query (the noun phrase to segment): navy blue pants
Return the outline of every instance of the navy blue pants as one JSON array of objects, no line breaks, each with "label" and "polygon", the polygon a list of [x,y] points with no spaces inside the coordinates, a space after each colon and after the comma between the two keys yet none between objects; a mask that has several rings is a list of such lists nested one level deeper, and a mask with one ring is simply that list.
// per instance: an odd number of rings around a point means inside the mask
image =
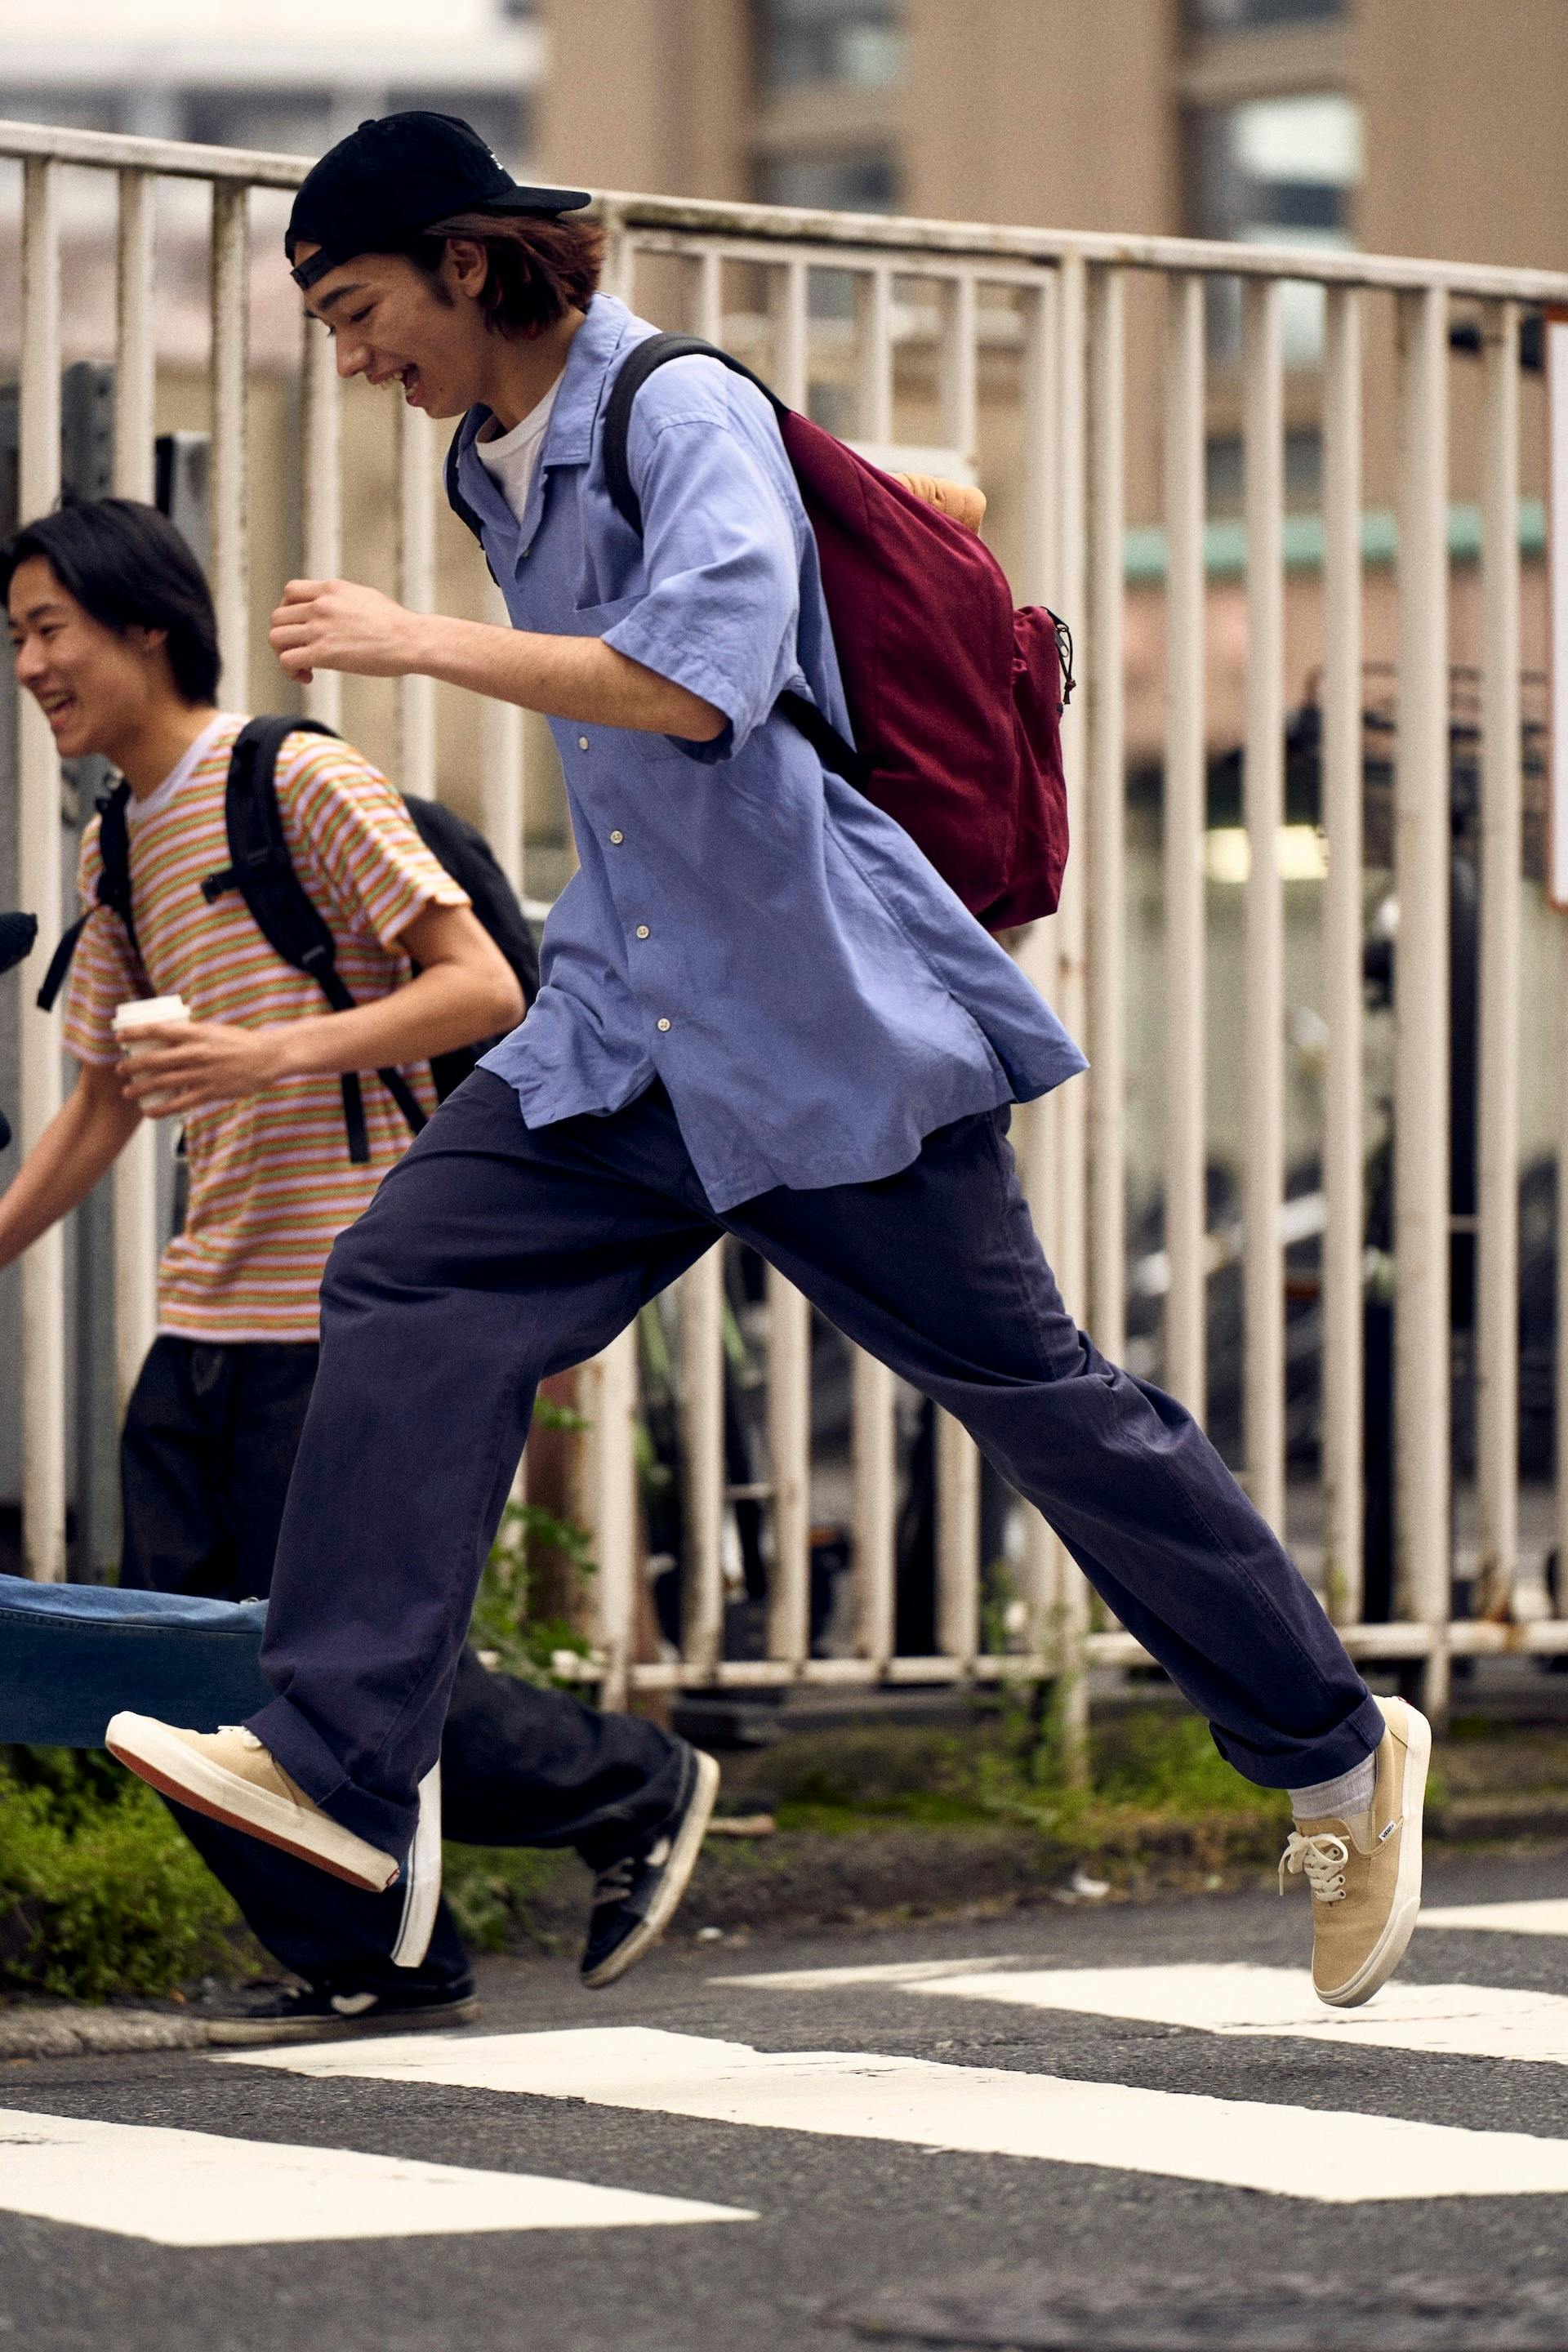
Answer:
[{"label": "navy blue pants", "polygon": [[418,1780],[434,1759],[479,1573],[505,1500],[539,1381],[599,1351],[726,1230],[752,1244],[847,1336],[955,1415],[1012,1486],[1040,1508],[1110,1606],[1210,1720],[1219,1749],[1252,1781],[1273,1788],[1309,1785],[1353,1769],[1382,1738],[1382,1717],[1315,1598],[1184,1408],[1104,1360],[1067,1313],[1035,1234],[1005,1137],[1006,1111],[967,1118],[932,1134],[908,1169],[871,1184],[770,1192],[717,1216],[703,1194],[667,1096],[657,1085],[619,1113],[529,1129],[510,1087],[480,1070],[450,1097],[333,1249],[322,1289],[322,1356],[284,1514],[260,1665],[279,1696],[250,1722],[287,1770],[342,1822],[393,1854],[407,1849]]}]

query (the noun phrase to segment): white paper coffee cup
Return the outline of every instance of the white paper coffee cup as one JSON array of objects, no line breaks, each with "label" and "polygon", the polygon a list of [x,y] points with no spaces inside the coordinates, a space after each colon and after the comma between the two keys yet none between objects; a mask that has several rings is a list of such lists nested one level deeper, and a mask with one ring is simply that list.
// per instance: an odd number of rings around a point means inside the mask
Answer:
[{"label": "white paper coffee cup", "polygon": [[[139,1033],[152,1027],[164,1027],[188,1024],[192,1016],[182,996],[177,994],[128,1001],[117,1006],[111,1024],[122,1055],[132,1058],[146,1045],[138,1044]],[[139,1106],[144,1115],[163,1116],[166,1097],[152,1097],[143,1098]]]}]

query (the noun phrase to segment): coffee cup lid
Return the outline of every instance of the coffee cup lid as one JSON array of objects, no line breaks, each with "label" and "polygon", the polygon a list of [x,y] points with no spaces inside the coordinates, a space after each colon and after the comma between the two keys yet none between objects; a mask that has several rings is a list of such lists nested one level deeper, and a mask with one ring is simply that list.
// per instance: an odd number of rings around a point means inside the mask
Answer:
[{"label": "coffee cup lid", "polygon": [[188,1010],[182,996],[174,994],[157,997],[131,1000],[120,1004],[114,1012],[113,1025],[118,1030],[188,1019]]}]

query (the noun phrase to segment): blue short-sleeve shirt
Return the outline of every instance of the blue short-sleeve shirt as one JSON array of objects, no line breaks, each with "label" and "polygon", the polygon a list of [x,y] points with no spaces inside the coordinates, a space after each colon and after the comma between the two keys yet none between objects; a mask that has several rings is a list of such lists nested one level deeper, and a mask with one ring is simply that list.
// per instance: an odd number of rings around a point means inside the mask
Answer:
[{"label": "blue short-sleeve shirt", "polygon": [[471,412],[460,433],[458,475],[515,627],[598,637],[717,708],[727,724],[711,743],[553,719],[580,863],[545,925],[541,992],[525,1021],[483,1063],[513,1086],[531,1126],[616,1110],[660,1078],[709,1200],[721,1212],[764,1191],[873,1181],[911,1162],[927,1133],[960,1117],[1039,1095],[1084,1067],[1083,1057],[1028,980],[967,911],[900,827],[832,773],[773,706],[785,688],[808,695],[845,735],[850,731],[812,534],[771,410],[753,386],[700,356],[669,362],[643,385],[633,409],[627,457],[645,520],[640,539],[612,505],[601,457],[605,398],[618,362],[654,329],[600,294],[573,341],[521,522],[471,446],[486,412]]}]

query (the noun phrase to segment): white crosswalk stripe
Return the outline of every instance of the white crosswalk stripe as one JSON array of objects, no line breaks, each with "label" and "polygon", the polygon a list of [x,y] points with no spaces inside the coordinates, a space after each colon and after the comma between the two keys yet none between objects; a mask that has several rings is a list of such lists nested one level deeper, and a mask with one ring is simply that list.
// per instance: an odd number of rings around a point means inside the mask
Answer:
[{"label": "white crosswalk stripe", "polygon": [[1546,1898],[1429,1908],[1422,1912],[1420,1925],[1425,1928],[1476,1930],[1530,1935],[1568,1936],[1568,1898]]},{"label": "white crosswalk stripe", "polygon": [[[742,2043],[643,2028],[599,2029],[470,2037],[419,2036],[227,2054],[213,2063],[269,2066],[312,2076],[452,2085],[800,2133],[1069,2163],[1241,2187],[1330,2203],[1436,2197],[1568,2192],[1568,2142],[1388,2118],[946,2064],[863,2052],[764,2053]],[[994,1989],[1019,1979],[985,1975],[966,1981]]]},{"label": "white crosswalk stripe", "polygon": [[1021,1956],[1005,1955],[985,1958],[875,1964],[781,1971],[757,1974],[711,1977],[709,1981],[715,1985],[785,1990],[847,1989],[861,1986],[894,1986],[917,1984],[923,1980],[1016,1966]]},{"label": "white crosswalk stripe", "polygon": [[175,2247],[211,2247],[561,2229],[594,2229],[754,2220],[748,2210],[558,2179],[455,2167],[340,2149],[286,2145],[3,2108],[0,2112],[0,2210],[80,2226]]},{"label": "white crosswalk stripe", "polygon": [[1367,2047],[1561,2064],[1568,2063],[1568,1997],[1542,1991],[1394,1982],[1362,2010],[1331,2011],[1317,2001],[1302,1972],[1238,1962],[947,1976],[913,1984],[912,1992],[1184,2026],[1226,2036],[1306,2039],[1343,2047]]}]

